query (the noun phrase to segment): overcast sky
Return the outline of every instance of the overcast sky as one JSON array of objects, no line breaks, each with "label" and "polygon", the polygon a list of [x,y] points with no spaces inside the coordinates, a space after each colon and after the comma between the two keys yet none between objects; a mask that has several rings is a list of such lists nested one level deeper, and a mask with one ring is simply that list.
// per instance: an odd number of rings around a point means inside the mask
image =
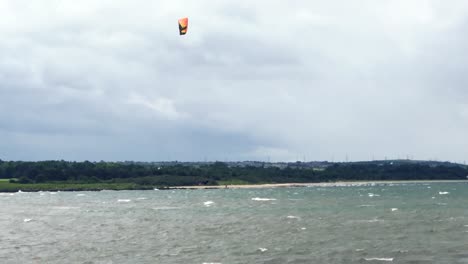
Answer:
[{"label": "overcast sky", "polygon": [[[137,160],[146,161],[169,160],[268,160],[274,161],[313,160],[361,160],[393,158],[435,159],[462,162],[468,158],[468,0],[385,0],[331,1],[307,0],[302,1],[248,0],[98,0],[0,0],[0,160]],[[189,30],[186,36],[178,36],[177,18],[189,16]]]}]

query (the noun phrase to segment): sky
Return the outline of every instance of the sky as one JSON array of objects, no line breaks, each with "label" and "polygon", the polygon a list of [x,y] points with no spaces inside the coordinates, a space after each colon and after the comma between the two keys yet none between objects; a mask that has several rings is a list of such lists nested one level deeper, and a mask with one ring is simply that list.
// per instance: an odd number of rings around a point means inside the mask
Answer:
[{"label": "sky", "polygon": [[[258,160],[263,161],[327,160],[333,161],[405,158],[462,162],[468,158],[468,2],[464,0],[368,0],[348,1],[290,0],[216,0],[79,0],[0,0],[0,160],[56,160],[157,161],[168,160],[191,161],[215,160],[226,161]],[[189,16],[188,34],[179,37],[177,19]]]}]

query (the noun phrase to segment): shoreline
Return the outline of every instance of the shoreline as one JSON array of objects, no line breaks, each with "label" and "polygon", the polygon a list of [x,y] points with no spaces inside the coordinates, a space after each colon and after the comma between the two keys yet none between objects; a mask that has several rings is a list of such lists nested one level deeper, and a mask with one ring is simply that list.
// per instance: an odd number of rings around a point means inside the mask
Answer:
[{"label": "shoreline", "polygon": [[306,187],[340,187],[359,186],[363,186],[381,184],[409,184],[432,183],[468,183],[468,180],[401,180],[399,181],[350,181],[328,182],[302,183],[284,183],[262,184],[231,185],[218,185],[202,186],[204,185],[196,186],[180,186],[168,187],[165,189],[174,190],[180,189],[183,190],[194,190],[217,189],[250,189],[279,188],[283,188]]},{"label": "shoreline", "polygon": [[198,190],[221,189],[257,189],[280,188],[294,188],[317,187],[342,187],[365,186],[401,184],[420,184],[443,183],[468,183],[468,179],[466,180],[423,180],[375,181],[349,181],[327,182],[299,183],[281,183],[259,184],[231,185],[211,185],[181,186],[131,186],[97,186],[91,183],[88,187],[86,184],[73,185],[47,186],[47,187],[39,185],[30,184],[25,186],[16,186],[8,188],[0,188],[0,193],[33,192],[85,192],[114,191],[126,191],[137,190],[141,191],[160,190]]}]

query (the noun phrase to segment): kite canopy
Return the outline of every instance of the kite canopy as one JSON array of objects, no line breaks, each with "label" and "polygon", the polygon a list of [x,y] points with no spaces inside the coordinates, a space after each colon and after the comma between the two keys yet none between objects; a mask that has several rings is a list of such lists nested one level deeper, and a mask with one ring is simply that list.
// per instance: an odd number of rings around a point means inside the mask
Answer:
[{"label": "kite canopy", "polygon": [[185,35],[187,33],[188,25],[188,18],[182,18],[178,20],[179,30],[180,35]]}]

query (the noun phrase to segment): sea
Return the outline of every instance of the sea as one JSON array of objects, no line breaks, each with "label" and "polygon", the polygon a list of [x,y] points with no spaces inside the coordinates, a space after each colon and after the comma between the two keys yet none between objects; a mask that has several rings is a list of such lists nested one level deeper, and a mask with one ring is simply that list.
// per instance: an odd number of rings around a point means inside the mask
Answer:
[{"label": "sea", "polygon": [[184,263],[204,264],[257,263],[279,264],[286,263],[408,263],[416,264],[439,263],[455,264],[468,262],[468,183],[437,183],[394,183],[341,186],[315,186],[287,188],[229,189],[201,190],[166,190],[132,191],[0,193],[0,263]]}]

